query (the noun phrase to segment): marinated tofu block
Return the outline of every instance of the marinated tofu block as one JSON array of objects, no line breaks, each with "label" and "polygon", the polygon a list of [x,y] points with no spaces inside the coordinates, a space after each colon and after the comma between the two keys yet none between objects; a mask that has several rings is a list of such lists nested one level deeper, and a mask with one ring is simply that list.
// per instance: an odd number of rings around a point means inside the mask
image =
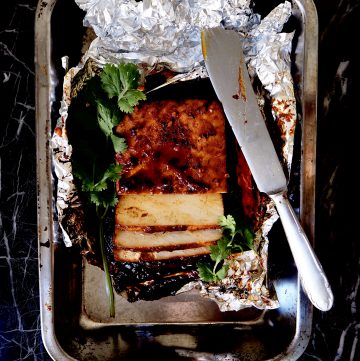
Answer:
[{"label": "marinated tofu block", "polygon": [[223,236],[218,222],[224,211],[221,192],[227,192],[227,181],[224,125],[226,121],[219,101],[195,100],[176,101],[168,100],[143,103],[132,114],[126,115],[116,129],[116,133],[126,139],[128,148],[125,153],[116,155],[117,162],[123,165],[122,177],[117,185],[119,199],[115,214],[114,255],[115,260],[125,262],[160,261],[202,256],[210,253],[210,246],[215,244]]},{"label": "marinated tofu block", "polygon": [[222,193],[227,191],[227,183],[225,137],[225,117],[220,103],[216,101],[189,99],[180,101],[170,100],[146,102],[135,108],[134,112],[125,116],[116,129],[117,134],[125,138],[128,148],[125,153],[116,155],[117,162],[123,165],[122,177],[117,185],[118,194],[163,193]]},{"label": "marinated tofu block", "polygon": [[149,233],[143,232],[124,231],[116,229],[115,232],[114,243],[115,247],[126,249],[144,251],[149,251],[172,250],[193,248],[211,245],[216,243],[221,237],[222,233],[220,229],[211,229],[191,231],[170,231]]},{"label": "marinated tofu block", "polygon": [[224,213],[223,203],[221,194],[155,194],[125,195],[121,196],[116,207],[115,222],[117,226],[124,226],[127,230],[132,229],[127,227],[137,227],[136,230],[141,230],[141,227],[154,227],[169,226],[181,226],[190,227],[190,229],[218,228],[218,220]]}]

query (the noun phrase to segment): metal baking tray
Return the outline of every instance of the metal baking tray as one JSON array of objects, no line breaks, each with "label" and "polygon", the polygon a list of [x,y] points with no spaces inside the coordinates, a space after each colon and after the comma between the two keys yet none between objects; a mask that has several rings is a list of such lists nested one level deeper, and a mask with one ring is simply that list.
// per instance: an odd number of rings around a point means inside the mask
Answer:
[{"label": "metal baking tray", "polygon": [[[192,293],[164,298],[158,301],[129,303],[117,295],[116,300],[117,315],[113,320],[108,317],[105,292],[103,288],[103,274],[101,270],[84,262],[79,254],[63,245],[55,214],[54,199],[56,184],[53,176],[51,151],[49,146],[52,130],[58,114],[62,78],[65,74],[60,65],[60,57],[67,54],[74,62],[79,61],[84,32],[82,21],[83,14],[71,0],[49,0],[38,2],[35,31],[37,147],[39,269],[41,326],[44,345],[54,360],[178,360],[297,360],[306,348],[311,331],[312,319],[312,307],[302,290],[288,245],[283,237],[270,240],[269,255],[269,277],[274,283],[281,307],[275,310],[263,311],[251,308],[236,312],[220,313],[213,301],[202,299]],[[295,182],[293,186],[294,199],[304,228],[312,242],[314,238],[316,129],[317,60],[318,27],[316,10],[312,0],[294,0],[291,24],[296,31],[292,57],[299,118],[297,149],[294,156],[299,160],[293,175]],[[270,10],[273,2],[257,0],[257,4],[262,4]]]}]

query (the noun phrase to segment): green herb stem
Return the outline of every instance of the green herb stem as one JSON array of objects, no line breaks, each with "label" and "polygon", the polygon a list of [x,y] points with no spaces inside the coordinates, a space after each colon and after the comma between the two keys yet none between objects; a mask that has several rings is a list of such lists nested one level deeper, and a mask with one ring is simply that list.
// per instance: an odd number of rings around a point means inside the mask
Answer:
[{"label": "green herb stem", "polygon": [[218,265],[220,262],[220,260],[217,260],[214,265],[213,270],[213,274],[216,274],[216,270]]},{"label": "green herb stem", "polygon": [[109,313],[110,317],[115,317],[115,311],[114,294],[112,282],[109,270],[106,256],[105,251],[105,244],[104,233],[103,220],[109,207],[105,208],[104,212],[100,213],[99,207],[97,207],[98,222],[99,232],[99,239],[101,255],[102,259],[103,267],[105,274],[105,285],[108,292],[109,302]]}]

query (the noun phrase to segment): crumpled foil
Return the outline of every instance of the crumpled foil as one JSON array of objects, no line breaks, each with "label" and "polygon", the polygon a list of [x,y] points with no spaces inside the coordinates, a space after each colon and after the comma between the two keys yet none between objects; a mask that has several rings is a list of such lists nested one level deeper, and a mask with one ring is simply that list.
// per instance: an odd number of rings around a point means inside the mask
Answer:
[{"label": "crumpled foil", "polygon": [[[70,247],[74,244],[81,244],[84,239],[88,239],[87,234],[78,233],[74,234],[70,233],[65,224],[66,212],[81,207],[81,203],[79,199],[73,176],[71,159],[72,147],[69,143],[66,131],[66,122],[68,115],[68,111],[71,101],[71,82],[74,77],[82,67],[73,67],[66,74],[63,81],[63,97],[59,109],[60,116],[57,122],[50,144],[52,149],[53,157],[54,171],[57,177],[57,194],[56,205],[59,224],[63,232],[63,240],[66,246]],[[62,60],[63,68],[67,68],[67,59],[65,56]]]},{"label": "crumpled foil", "polygon": [[[116,63],[123,60],[155,66],[161,64],[176,72],[206,75],[203,62],[200,33],[202,29],[220,26],[237,31],[244,35],[244,52],[250,74],[258,77],[272,98],[274,117],[282,131],[284,144],[283,149],[284,159],[290,169],[292,159],[293,137],[296,115],[296,107],[290,68],[291,43],[295,33],[280,33],[291,14],[291,3],[286,1],[278,6],[263,19],[250,8],[251,0],[146,0],[138,2],[134,0],[75,0],[81,9],[86,11],[84,25],[92,27],[98,37],[91,44],[83,59],[83,63],[89,58],[95,59],[100,66],[106,63]],[[190,80],[185,75],[180,80]]]},{"label": "crumpled foil", "polygon": [[107,62],[110,56],[112,60],[120,58],[150,64],[166,63],[172,70],[186,72],[202,63],[202,57],[199,34],[202,28],[215,27],[221,24],[247,32],[259,21],[259,17],[253,14],[249,7],[250,0],[182,0],[146,0],[138,2],[134,0],[75,0],[82,10],[86,11],[84,25],[92,27],[98,37],[89,50],[88,54],[102,62]]},{"label": "crumpled foil", "polygon": [[[124,61],[131,61],[141,65],[144,77],[152,69],[166,67],[178,73],[163,86],[172,83],[207,76],[202,57],[200,33],[202,29],[220,26],[237,31],[243,35],[244,51],[249,73],[252,78],[258,77],[262,84],[266,94],[271,100],[273,117],[281,132],[283,140],[282,153],[284,163],[290,172],[293,152],[294,133],[296,122],[296,106],[291,73],[291,46],[294,33],[282,33],[282,28],[291,15],[291,4],[288,0],[279,5],[263,19],[251,9],[251,0],[145,0],[137,2],[133,0],[75,0],[81,9],[86,11],[84,25],[92,28],[97,36],[92,42],[78,67],[70,69],[64,80],[64,93],[60,111],[60,117],[51,142],[54,155],[55,170],[58,180],[57,210],[60,226],[66,209],[80,206],[73,180],[70,158],[71,150],[66,134],[66,125],[67,111],[71,101],[71,81],[89,58],[100,67],[107,63],[118,63]],[[187,284],[178,292],[183,292],[197,287],[203,296],[213,299],[222,311],[238,310],[247,307],[254,306],[258,308],[275,308],[279,306],[275,293],[270,295],[266,285],[268,240],[267,234],[278,217],[273,203],[269,199],[264,219],[255,236],[255,248],[258,252],[250,251],[232,255],[228,260],[230,267],[227,277],[218,284],[214,285],[198,281]],[[64,228],[64,240],[67,247],[79,241],[69,237]],[[265,102],[259,94],[259,106]],[[77,237],[86,238],[86,233]],[[226,292],[222,291],[226,285]]]}]

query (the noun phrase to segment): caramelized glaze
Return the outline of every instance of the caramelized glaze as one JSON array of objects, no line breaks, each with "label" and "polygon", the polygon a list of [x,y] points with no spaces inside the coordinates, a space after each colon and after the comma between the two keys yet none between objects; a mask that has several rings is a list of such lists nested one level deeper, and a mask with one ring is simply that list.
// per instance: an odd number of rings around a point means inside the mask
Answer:
[{"label": "caramelized glaze", "polygon": [[117,189],[119,194],[142,193],[221,193],[227,191],[226,180],[226,156],[224,126],[225,120],[222,108],[218,101],[212,101],[192,99],[178,101],[170,100],[147,102],[136,108],[132,114],[126,115],[116,129],[116,133],[125,138],[128,145],[126,153],[116,155],[117,162],[123,165],[123,174]]}]

